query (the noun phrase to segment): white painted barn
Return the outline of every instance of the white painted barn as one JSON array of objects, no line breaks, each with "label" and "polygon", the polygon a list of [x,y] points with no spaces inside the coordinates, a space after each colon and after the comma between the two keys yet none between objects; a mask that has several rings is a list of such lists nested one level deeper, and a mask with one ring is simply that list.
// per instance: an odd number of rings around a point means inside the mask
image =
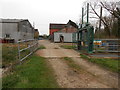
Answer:
[{"label": "white painted barn", "polygon": [[77,39],[76,35],[77,29],[78,31],[78,26],[76,25],[77,24],[72,21],[70,19],[69,21],[64,28],[63,27],[60,31],[54,32],[54,42],[60,42],[71,43],[75,41]]},{"label": "white painted barn", "polygon": [[55,32],[54,35],[54,42],[73,42],[72,35],[72,33],[67,33],[59,32]]}]

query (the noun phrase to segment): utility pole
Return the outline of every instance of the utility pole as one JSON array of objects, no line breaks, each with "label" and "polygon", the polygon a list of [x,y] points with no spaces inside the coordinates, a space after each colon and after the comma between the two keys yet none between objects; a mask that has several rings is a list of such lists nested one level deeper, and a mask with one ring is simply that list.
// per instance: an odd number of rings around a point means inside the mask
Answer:
[{"label": "utility pole", "polygon": [[83,21],[84,13],[84,8],[82,8],[82,23],[83,25]]},{"label": "utility pole", "polygon": [[102,7],[101,5],[100,12],[100,18],[99,23],[98,34],[98,40],[99,38],[100,35],[99,35],[101,27],[101,23],[102,15]]},{"label": "utility pole", "polygon": [[87,3],[87,25],[89,22],[89,3]]}]

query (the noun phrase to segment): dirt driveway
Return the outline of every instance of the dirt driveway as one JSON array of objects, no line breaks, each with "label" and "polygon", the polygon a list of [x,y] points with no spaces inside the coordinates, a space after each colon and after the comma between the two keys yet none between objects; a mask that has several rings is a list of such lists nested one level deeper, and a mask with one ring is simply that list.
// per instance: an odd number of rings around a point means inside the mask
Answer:
[{"label": "dirt driveway", "polygon": [[[94,64],[80,58],[80,54],[77,52],[71,49],[64,49],[58,46],[60,45],[56,43],[52,43],[46,40],[40,40],[39,43],[39,45],[43,45],[47,48],[46,49],[38,50],[36,53],[40,56],[47,58],[49,64],[53,69],[54,70],[57,81],[60,86],[60,87],[65,88],[117,88],[118,86],[118,76],[117,74],[106,70]],[[63,57],[68,57],[72,59],[75,63],[77,66],[78,64],[81,69],[81,72],[75,71],[74,69],[70,68],[68,64],[63,60]]]}]

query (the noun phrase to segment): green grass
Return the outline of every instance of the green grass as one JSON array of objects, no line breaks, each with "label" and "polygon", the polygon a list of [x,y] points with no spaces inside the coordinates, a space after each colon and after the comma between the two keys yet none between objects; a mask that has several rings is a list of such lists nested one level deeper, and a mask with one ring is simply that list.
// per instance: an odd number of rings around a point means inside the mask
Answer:
[{"label": "green grass", "polygon": [[9,66],[9,64],[15,62],[16,59],[17,61],[18,55],[18,51],[17,47],[13,46],[15,47],[12,46],[15,44],[8,44],[6,45],[2,45],[2,66]]},{"label": "green grass", "polygon": [[21,65],[16,66],[16,68],[14,70],[13,74],[9,75],[5,77],[3,77],[3,88],[57,88],[59,87],[54,77],[53,71],[52,70],[49,66],[45,58],[34,55],[32,56],[29,58],[28,57],[28,61],[25,62]]},{"label": "green grass", "polygon": [[120,72],[120,67],[118,65],[120,64],[118,64],[120,61],[118,60],[111,59],[103,58],[89,58],[88,56],[81,54],[81,56],[82,58],[94,63],[95,63],[99,65],[110,70],[114,72]]},{"label": "green grass", "polygon": [[71,45],[61,45],[60,47],[64,48],[65,49],[74,49],[75,47]]},{"label": "green grass", "polygon": [[46,47],[42,45],[39,45],[41,46],[37,49],[46,49]]},{"label": "green grass", "polygon": [[75,63],[72,59],[68,57],[64,57],[63,59],[67,62],[68,66],[72,68],[73,69],[80,71],[81,71],[81,67]]},{"label": "green grass", "polygon": [[73,63],[73,60],[72,59],[68,57],[64,57],[64,60],[69,61],[67,62]]},{"label": "green grass", "polygon": [[[3,44],[2,47],[2,67],[7,67],[14,63],[16,63],[18,60],[18,44],[10,43],[12,44],[7,43],[9,44]],[[30,50],[28,49],[21,52],[21,58],[25,56],[30,53]],[[25,48],[25,45],[21,45],[20,48],[20,49]]]}]

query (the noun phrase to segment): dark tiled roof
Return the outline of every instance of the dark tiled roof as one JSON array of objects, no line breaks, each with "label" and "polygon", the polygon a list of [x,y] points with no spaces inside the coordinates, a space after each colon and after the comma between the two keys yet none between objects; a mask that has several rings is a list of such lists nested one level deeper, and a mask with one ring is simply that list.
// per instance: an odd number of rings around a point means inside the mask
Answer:
[{"label": "dark tiled roof", "polygon": [[16,23],[27,20],[28,19],[0,19],[0,22],[3,23]]},{"label": "dark tiled roof", "polygon": [[50,24],[49,28],[52,29],[61,29],[65,27],[67,25],[65,24],[56,24],[50,23]]},{"label": "dark tiled roof", "polygon": [[78,25],[75,25],[77,24],[72,21],[70,19],[68,23],[67,24],[67,25],[71,25],[76,28],[78,28]]}]

